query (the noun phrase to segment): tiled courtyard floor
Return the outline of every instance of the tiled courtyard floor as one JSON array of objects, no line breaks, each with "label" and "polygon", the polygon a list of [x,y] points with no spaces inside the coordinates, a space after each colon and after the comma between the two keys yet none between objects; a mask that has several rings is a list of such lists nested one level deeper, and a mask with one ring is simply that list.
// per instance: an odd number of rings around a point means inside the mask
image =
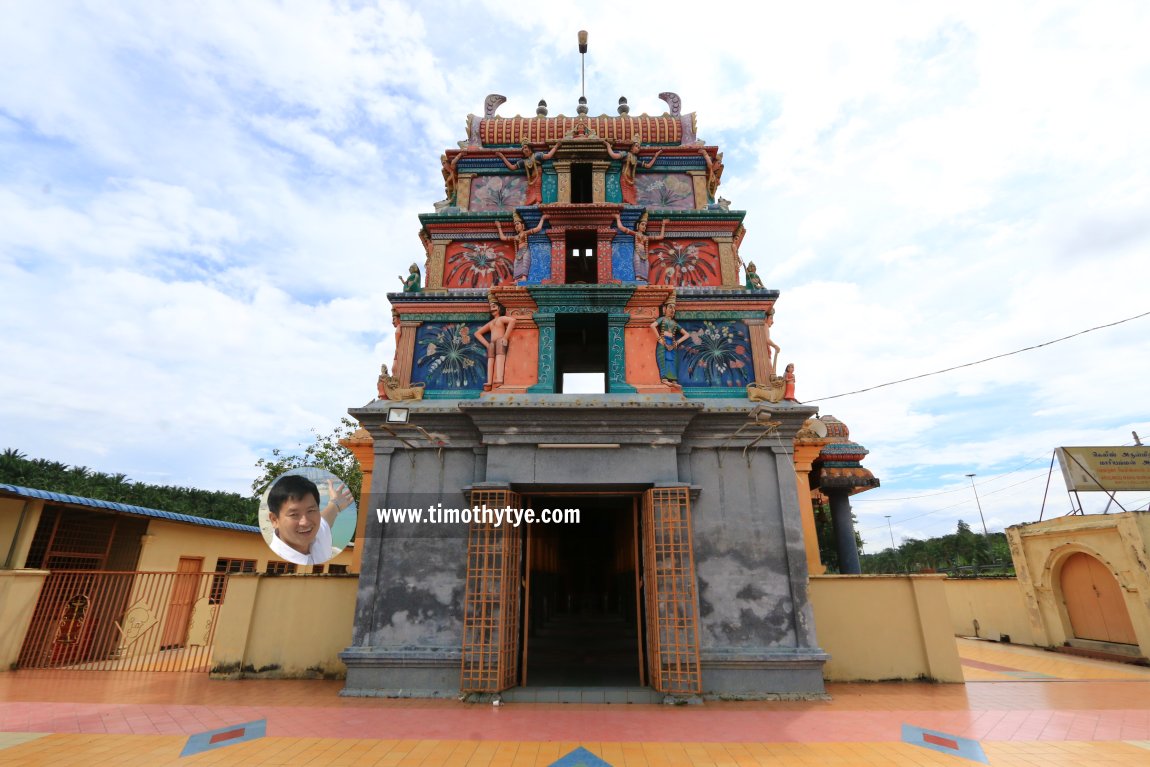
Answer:
[{"label": "tiled courtyard floor", "polygon": [[202,674],[61,671],[0,673],[0,765],[310,765],[388,765],[400,767],[545,767],[561,760],[561,767],[745,767],[760,765],[1035,765],[1150,765],[1150,669],[969,640],[958,640],[968,684],[884,683],[827,685],[832,700],[809,702],[709,702],[702,706],[511,704],[496,708],[450,701],[405,701],[339,698],[342,682],[249,680],[234,682],[212,681]]}]

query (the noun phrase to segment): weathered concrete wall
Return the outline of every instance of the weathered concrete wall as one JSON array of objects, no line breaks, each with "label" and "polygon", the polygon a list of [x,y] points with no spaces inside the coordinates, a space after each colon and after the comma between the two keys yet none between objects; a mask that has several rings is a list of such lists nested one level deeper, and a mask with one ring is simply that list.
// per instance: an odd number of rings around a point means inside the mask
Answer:
[{"label": "weathered concrete wall", "polygon": [[[824,654],[819,648],[807,588],[806,556],[790,446],[795,431],[815,409],[785,404],[775,416],[783,425],[767,438],[764,425],[746,428],[756,408],[745,400],[689,401],[669,395],[498,395],[480,400],[411,403],[412,418],[426,433],[396,432],[384,422],[388,402],[352,412],[372,435],[375,446],[372,497],[378,506],[465,506],[467,487],[504,487],[523,493],[552,494],[575,488],[624,488],[632,494],[657,485],[685,485],[691,488],[693,537],[697,581],[703,690],[716,693],[821,692]],[[349,668],[346,694],[387,695],[450,695],[459,689],[467,546],[466,527],[381,525],[369,517],[352,644],[342,656]]]},{"label": "weathered concrete wall", "polygon": [[1009,635],[1009,641],[1016,644],[1036,645],[1032,628],[1028,619],[1024,596],[1017,579],[962,578],[945,580],[945,589],[950,610],[952,630],[955,636],[975,636],[996,640]]},{"label": "weathered concrete wall", "polygon": [[859,681],[924,678],[942,682],[964,682],[961,665],[951,628],[945,588],[945,575],[892,576],[847,576],[825,575],[811,578],[810,589],[821,644],[832,656],[825,668],[826,679],[833,681]]}]

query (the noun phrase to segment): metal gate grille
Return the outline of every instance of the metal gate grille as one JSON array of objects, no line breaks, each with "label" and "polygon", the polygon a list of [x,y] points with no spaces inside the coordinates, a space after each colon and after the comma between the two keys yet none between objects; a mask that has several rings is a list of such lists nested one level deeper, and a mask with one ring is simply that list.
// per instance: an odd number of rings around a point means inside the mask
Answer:
[{"label": "metal gate grille", "polygon": [[651,683],[657,691],[667,693],[696,693],[701,691],[701,679],[699,666],[696,585],[688,488],[656,488],[645,491],[643,499],[643,522],[647,641]]},{"label": "metal gate grille", "polygon": [[219,605],[226,575],[197,572],[159,572],[53,571],[44,582],[17,664],[18,668],[89,670],[171,671],[206,671],[210,669],[212,644]]},{"label": "metal gate grille", "polygon": [[[482,522],[472,522],[469,532],[462,654],[461,687],[462,692],[497,692],[516,685],[519,635],[521,547],[520,530],[505,524],[498,527]],[[473,491],[471,498],[472,507],[520,507],[520,496],[508,490]]]}]

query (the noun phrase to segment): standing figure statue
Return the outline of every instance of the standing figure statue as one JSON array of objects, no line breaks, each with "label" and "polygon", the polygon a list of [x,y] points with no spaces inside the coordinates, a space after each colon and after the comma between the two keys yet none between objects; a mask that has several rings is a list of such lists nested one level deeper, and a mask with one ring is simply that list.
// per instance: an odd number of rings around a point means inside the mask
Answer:
[{"label": "standing figure statue", "polygon": [[706,149],[701,147],[699,151],[706,161],[707,174],[708,204],[716,204],[717,199],[716,195],[724,168],[722,160],[723,156],[722,152],[717,153],[716,157],[713,161]]},{"label": "standing figure statue", "polygon": [[648,282],[649,272],[649,241],[664,239],[667,222],[667,218],[663,220],[659,236],[647,235],[648,216],[645,211],[637,223],[637,230],[631,230],[622,224],[620,216],[616,213],[615,220],[616,228],[623,233],[631,235],[634,239],[634,249],[633,260],[634,272],[636,280],[642,282]]},{"label": "standing figure statue", "polygon": [[[483,388],[486,392],[502,386],[503,382],[510,336],[516,325],[516,319],[505,315],[500,304],[492,297],[488,297],[492,319],[477,331],[474,336],[487,350],[487,381]],[[486,337],[490,334],[490,340]]]},{"label": "standing figure statue", "polygon": [[766,313],[765,325],[766,331],[765,338],[767,349],[769,375],[772,379],[776,377],[777,373],[777,364],[778,356],[781,350],[779,346],[772,341],[770,335],[770,330],[774,322],[774,309],[772,308]]},{"label": "standing figure statue", "polygon": [[784,390],[783,399],[787,401],[797,401],[795,397],[795,386],[796,380],[794,372],[794,364],[790,363],[786,366],[783,378],[785,386]]},{"label": "standing figure statue", "polygon": [[659,369],[661,383],[669,385],[677,384],[677,348],[691,337],[674,319],[675,313],[675,304],[672,299],[663,305],[663,316],[654,321],[650,326],[656,335],[658,346],[656,350],[656,359]]},{"label": "standing figure statue", "polygon": [[513,277],[516,282],[527,280],[530,274],[531,258],[529,243],[529,236],[541,232],[547,220],[546,214],[541,217],[538,225],[530,230],[526,229],[525,224],[520,216],[517,212],[513,214],[513,222],[515,229],[515,234],[506,237],[498,220],[496,226],[499,237],[502,241],[515,243],[515,254]]},{"label": "standing figure statue", "polygon": [[608,139],[603,140],[608,154],[612,159],[623,161],[620,179],[623,204],[636,204],[637,199],[636,180],[637,170],[640,166],[647,170],[653,167],[662,150],[657,150],[647,163],[640,162],[641,138],[640,134],[634,134],[630,151],[614,152]]},{"label": "standing figure statue", "polygon": [[457,207],[458,189],[458,174],[457,167],[459,162],[465,154],[461,151],[449,162],[446,154],[441,156],[442,173],[445,186],[446,201],[450,207]]},{"label": "standing figure statue", "polygon": [[745,288],[752,289],[760,290],[764,288],[762,281],[757,272],[754,262],[750,262],[746,265],[745,280]]},{"label": "standing figure statue", "polygon": [[408,293],[415,293],[422,292],[421,279],[421,273],[417,264],[413,263],[409,268],[409,274],[407,278],[399,277],[403,285],[403,292]]},{"label": "standing figure statue", "polygon": [[522,169],[526,175],[527,189],[524,205],[537,205],[542,204],[541,188],[542,174],[542,161],[549,160],[554,156],[561,144],[557,143],[548,153],[532,152],[530,144],[524,140],[521,147],[522,157],[513,163],[501,152],[495,152],[508,168],[513,171]]}]

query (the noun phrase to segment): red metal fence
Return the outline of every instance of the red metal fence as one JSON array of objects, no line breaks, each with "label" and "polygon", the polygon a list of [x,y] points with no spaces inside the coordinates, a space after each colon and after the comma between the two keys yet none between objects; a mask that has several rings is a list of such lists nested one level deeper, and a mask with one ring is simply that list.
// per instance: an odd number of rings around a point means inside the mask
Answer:
[{"label": "red metal fence", "polygon": [[226,591],[227,574],[197,572],[88,571],[52,571],[45,581],[17,664],[18,668],[41,669],[164,671],[208,671],[211,665],[212,645],[219,607]]}]

